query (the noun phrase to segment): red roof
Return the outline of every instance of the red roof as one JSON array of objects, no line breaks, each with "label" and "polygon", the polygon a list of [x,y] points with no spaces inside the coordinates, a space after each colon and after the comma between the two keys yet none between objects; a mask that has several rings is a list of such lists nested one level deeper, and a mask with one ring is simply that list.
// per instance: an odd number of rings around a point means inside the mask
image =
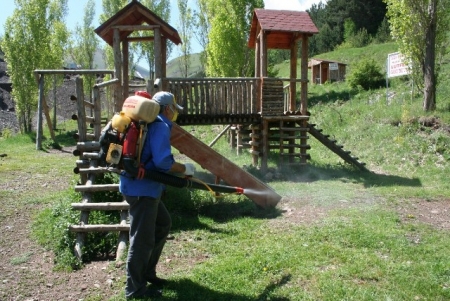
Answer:
[{"label": "red roof", "polygon": [[273,10],[261,9],[255,9],[253,16],[248,44],[248,47],[255,48],[256,38],[259,33],[259,28],[263,30],[266,34],[267,42],[267,47],[270,49],[290,49],[292,40],[296,40],[301,39],[302,34],[306,34],[310,36],[319,32],[312,20],[307,12],[301,11]]}]

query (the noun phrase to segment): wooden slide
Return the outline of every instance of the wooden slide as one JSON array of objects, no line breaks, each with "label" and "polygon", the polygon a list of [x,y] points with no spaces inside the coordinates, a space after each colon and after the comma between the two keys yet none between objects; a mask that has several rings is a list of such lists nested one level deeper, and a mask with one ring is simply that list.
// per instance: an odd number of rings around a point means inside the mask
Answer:
[{"label": "wooden slide", "polygon": [[209,171],[216,176],[222,179],[229,185],[244,188],[244,194],[258,205],[264,208],[271,207],[275,207],[282,198],[274,190],[252,175],[242,169],[196,138],[176,124],[173,124],[171,139],[171,145],[190,158],[197,163],[203,168]]}]

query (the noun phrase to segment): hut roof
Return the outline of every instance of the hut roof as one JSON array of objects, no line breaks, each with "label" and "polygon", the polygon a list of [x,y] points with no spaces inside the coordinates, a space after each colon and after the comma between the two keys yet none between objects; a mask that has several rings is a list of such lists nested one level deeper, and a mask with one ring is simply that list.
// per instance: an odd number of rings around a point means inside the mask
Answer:
[{"label": "hut roof", "polygon": [[[170,40],[177,45],[182,42],[176,29],[171,26],[143,5],[136,1],[132,1],[113,16],[94,30],[105,42],[112,46],[113,44],[113,27],[121,25],[142,25],[146,22],[146,25],[160,25],[160,30],[162,35]],[[120,40],[122,40],[131,34],[133,30],[128,31],[120,31]]]},{"label": "hut roof", "polygon": [[309,67],[322,64],[323,63],[336,63],[340,65],[348,65],[346,64],[341,62],[330,60],[321,59],[317,58],[313,58],[309,61],[308,66]]},{"label": "hut roof", "polygon": [[248,44],[248,47],[255,48],[256,40],[260,27],[267,35],[267,49],[290,49],[292,41],[295,40],[301,39],[303,33],[311,36],[319,32],[312,20],[307,12],[301,11],[273,10],[263,9],[255,9],[253,16]]}]

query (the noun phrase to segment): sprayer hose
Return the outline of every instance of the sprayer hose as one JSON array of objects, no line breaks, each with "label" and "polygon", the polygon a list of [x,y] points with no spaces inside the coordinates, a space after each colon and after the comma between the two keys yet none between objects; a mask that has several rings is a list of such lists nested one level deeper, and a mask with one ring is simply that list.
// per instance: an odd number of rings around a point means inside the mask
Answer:
[{"label": "sprayer hose", "polygon": [[[204,190],[212,190],[215,192],[229,193],[233,193],[237,192],[236,187],[222,185],[216,184],[207,184],[198,182],[192,179],[187,178],[183,178],[165,173],[156,171],[152,171],[146,170],[144,177],[145,178],[168,185],[180,188],[190,188]],[[130,160],[124,159],[123,162],[125,171],[133,176],[137,176],[138,172],[137,168],[134,164],[134,160],[128,159]]]}]

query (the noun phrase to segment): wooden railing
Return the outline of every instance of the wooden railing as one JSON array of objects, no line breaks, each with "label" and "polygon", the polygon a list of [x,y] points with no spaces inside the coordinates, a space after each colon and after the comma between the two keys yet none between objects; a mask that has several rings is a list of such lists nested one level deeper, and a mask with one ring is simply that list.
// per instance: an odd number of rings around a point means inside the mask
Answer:
[{"label": "wooden railing", "polygon": [[184,107],[183,114],[196,115],[216,115],[257,114],[260,110],[260,79],[256,78],[166,78],[162,86],[166,86],[170,92],[174,94],[178,104]]}]

